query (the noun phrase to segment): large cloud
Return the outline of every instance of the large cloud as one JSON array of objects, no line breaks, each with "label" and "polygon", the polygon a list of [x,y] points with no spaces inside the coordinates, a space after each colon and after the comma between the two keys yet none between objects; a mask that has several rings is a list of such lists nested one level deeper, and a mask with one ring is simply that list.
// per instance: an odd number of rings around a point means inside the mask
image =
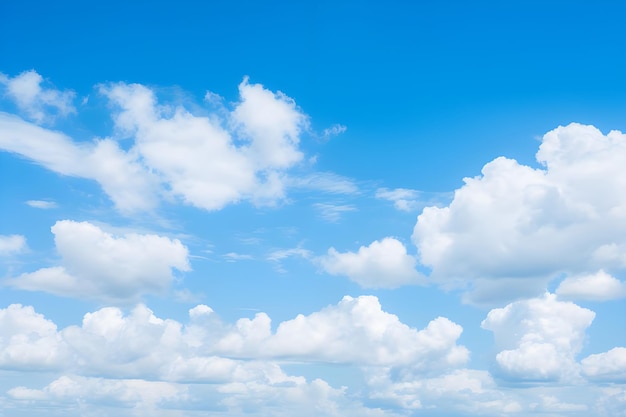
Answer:
[{"label": "large cloud", "polygon": [[592,126],[572,124],[546,133],[536,158],[545,168],[535,169],[501,157],[484,166],[481,176],[465,179],[465,185],[456,191],[452,202],[446,207],[427,207],[418,218],[412,237],[418,248],[421,262],[432,269],[432,278],[448,286],[470,286],[474,290],[467,298],[474,302],[487,302],[539,294],[549,280],[562,274],[591,274],[603,268],[609,274],[623,273],[626,267],[626,215],[626,194],[622,192],[626,186],[626,171],[622,168],[626,156],[626,136],[617,130],[605,135]]},{"label": "large cloud", "polygon": [[395,238],[388,237],[378,241],[374,241],[368,246],[361,246],[357,252],[348,252],[342,253],[333,248],[329,249],[327,255],[318,258],[318,262],[325,271],[334,275],[343,275],[367,288],[393,288],[408,284],[416,284],[424,282],[422,276],[415,269],[417,261],[414,257],[408,254],[404,245]]},{"label": "large cloud", "polygon": [[563,380],[572,381],[578,379],[578,367],[575,357],[582,347],[585,336],[585,331],[591,324],[596,315],[593,311],[583,308],[571,302],[558,301],[555,295],[546,293],[544,297],[514,302],[505,307],[491,310],[482,324],[482,328],[493,331],[498,352],[496,360],[503,374],[514,379],[533,380]]},{"label": "large cloud", "polygon": [[[300,135],[308,129],[308,117],[298,108],[293,100],[281,93],[273,93],[259,84],[251,84],[245,79],[239,86],[240,100],[231,111],[223,107],[208,115],[197,116],[180,105],[159,104],[154,90],[142,85],[118,83],[100,86],[100,91],[113,105],[116,134],[133,139],[128,149],[122,149],[116,141],[110,138],[98,139],[92,142],[76,142],[66,135],[36,126],[16,116],[0,112],[0,149],[18,154],[62,174],[97,180],[119,209],[125,212],[152,209],[160,197],[173,196],[188,204],[207,210],[219,209],[230,203],[246,200],[259,204],[272,204],[284,197],[286,184],[294,183],[286,178],[286,171],[301,161],[304,155],[299,148]],[[35,91],[32,95],[15,96],[28,112],[36,112],[43,96],[55,98],[44,102],[66,112],[71,108],[61,106],[63,95]],[[22,76],[34,90],[42,78],[36,72],[30,72]],[[0,78],[10,86],[16,79]]]},{"label": "large cloud", "polygon": [[45,291],[64,296],[96,298],[111,301],[133,300],[145,293],[159,293],[165,291],[173,279],[172,270],[189,271],[188,249],[179,241],[156,235],[127,234],[120,237],[116,237],[87,222],[77,222],[66,220],[57,222],[51,229],[55,237],[56,248],[61,257],[61,265],[23,274],[19,277],[8,281],[10,285],[21,289]]}]

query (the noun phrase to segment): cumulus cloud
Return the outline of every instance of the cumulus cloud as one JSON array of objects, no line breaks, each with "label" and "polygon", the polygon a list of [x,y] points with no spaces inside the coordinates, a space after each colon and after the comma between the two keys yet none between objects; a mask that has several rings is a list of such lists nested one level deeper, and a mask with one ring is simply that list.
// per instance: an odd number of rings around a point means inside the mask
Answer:
[{"label": "cumulus cloud", "polygon": [[20,253],[26,249],[26,240],[24,236],[20,235],[0,235],[0,256],[3,256]]},{"label": "cumulus cloud", "polygon": [[602,381],[609,381],[626,382],[626,348],[622,347],[617,347],[606,352],[598,354],[593,354],[583,359],[581,362],[583,374],[590,379]]},{"label": "cumulus cloud", "polygon": [[8,281],[9,285],[22,289],[49,292],[63,296],[96,298],[111,301],[133,300],[145,293],[160,293],[167,289],[174,277],[171,270],[189,271],[188,249],[179,241],[156,235],[127,234],[119,237],[107,233],[91,223],[64,220],[57,223],[50,229],[55,236],[56,248],[61,257],[61,265],[41,269],[31,273],[27,273]]},{"label": "cumulus cloud", "polygon": [[[133,139],[128,149],[122,149],[116,140],[110,138],[96,139],[91,142],[76,142],[65,134],[36,126],[14,115],[0,113],[0,149],[18,154],[61,174],[96,180],[123,213],[153,209],[161,198],[173,198],[202,209],[217,210],[229,204],[247,200],[257,204],[274,204],[285,197],[285,188],[291,183],[286,173],[304,158],[299,148],[300,136],[308,130],[308,117],[285,94],[271,92],[259,84],[250,84],[246,78],[239,86],[240,99],[230,111],[222,109],[206,116],[196,116],[183,107],[159,103],[154,91],[142,85],[118,83],[102,85],[99,90],[112,104],[116,139],[125,137]],[[344,191],[350,187],[329,178],[309,181],[315,185]]]},{"label": "cumulus cloud", "polygon": [[611,275],[626,268],[622,247],[626,247],[626,198],[623,192],[626,176],[622,162],[626,157],[626,136],[617,130],[604,135],[593,126],[570,124],[545,134],[536,158],[543,167],[537,169],[522,165],[513,160],[501,157],[485,165],[480,176],[465,179],[465,185],[456,190],[452,202],[446,207],[426,207],[414,227],[413,240],[418,248],[420,262],[432,269],[432,278],[447,286],[469,286],[473,291],[466,299],[476,302],[488,302],[540,294],[550,279],[565,273],[571,275],[589,274],[602,268]]},{"label": "cumulus cloud", "polygon": [[341,253],[333,248],[329,249],[327,255],[318,258],[318,262],[325,271],[334,275],[343,275],[367,288],[393,288],[408,284],[417,284],[423,282],[423,276],[415,270],[417,261],[413,256],[408,254],[404,245],[395,238],[388,237],[378,241],[374,241],[368,246],[361,246],[357,253],[349,252]]},{"label": "cumulus cloud", "polygon": [[590,300],[601,301],[621,298],[626,297],[626,283],[620,281],[602,270],[594,274],[568,277],[559,284],[556,293],[560,298],[578,300]]},{"label": "cumulus cloud", "polygon": [[574,358],[582,347],[585,336],[585,331],[591,324],[596,315],[593,311],[583,308],[571,302],[558,301],[554,294],[546,293],[543,297],[514,302],[505,307],[491,310],[482,323],[482,327],[494,333],[496,346],[499,351],[495,357],[502,374],[515,379],[536,380],[575,380],[578,376],[578,366]]},{"label": "cumulus cloud", "polygon": [[33,70],[28,70],[12,78],[0,73],[0,84],[4,85],[6,89],[5,94],[14,100],[19,109],[29,118],[38,123],[51,120],[56,116],[64,116],[76,112],[73,102],[76,93],[68,90],[62,91],[52,88],[41,87],[44,80],[42,76]]}]

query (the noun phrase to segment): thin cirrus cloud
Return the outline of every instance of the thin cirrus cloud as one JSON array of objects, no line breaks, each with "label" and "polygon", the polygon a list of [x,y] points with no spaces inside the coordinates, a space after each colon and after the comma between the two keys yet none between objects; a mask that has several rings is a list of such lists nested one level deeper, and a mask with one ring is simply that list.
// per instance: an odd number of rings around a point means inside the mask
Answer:
[{"label": "thin cirrus cloud", "polygon": [[61,257],[60,265],[37,270],[6,281],[8,285],[22,289],[34,291],[43,291],[67,297],[84,297],[105,300],[112,302],[123,302],[136,299],[145,293],[162,293],[166,291],[174,278],[173,269],[189,272],[188,249],[179,241],[156,235],[127,234],[119,237],[111,235],[91,223],[63,220],[55,223],[51,230],[55,237],[56,248]]},{"label": "thin cirrus cloud", "polygon": [[[542,168],[532,168],[502,156],[485,165],[480,176],[465,179],[465,185],[456,190],[452,202],[444,207],[426,207],[418,218],[413,235],[421,263],[432,269],[431,278],[445,287],[466,288],[465,300],[478,304],[537,295],[544,291],[548,282],[561,274],[574,276],[590,274],[602,269],[611,275],[626,270],[626,260],[623,249],[626,245],[626,196],[622,191],[626,178],[623,163],[626,158],[626,135],[614,130],[605,135],[594,127],[574,123],[545,134],[536,157]],[[563,291],[571,284],[567,280]]]}]

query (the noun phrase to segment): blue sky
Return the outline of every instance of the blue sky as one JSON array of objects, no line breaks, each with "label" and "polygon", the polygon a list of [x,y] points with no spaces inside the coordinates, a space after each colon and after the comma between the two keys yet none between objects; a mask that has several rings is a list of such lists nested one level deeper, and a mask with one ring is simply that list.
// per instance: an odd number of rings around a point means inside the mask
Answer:
[{"label": "blue sky", "polygon": [[487,416],[626,416],[626,197],[625,74],[623,8],[618,2],[365,2],[140,2],[103,3],[22,1],[0,4],[0,213],[0,415],[13,416]]}]

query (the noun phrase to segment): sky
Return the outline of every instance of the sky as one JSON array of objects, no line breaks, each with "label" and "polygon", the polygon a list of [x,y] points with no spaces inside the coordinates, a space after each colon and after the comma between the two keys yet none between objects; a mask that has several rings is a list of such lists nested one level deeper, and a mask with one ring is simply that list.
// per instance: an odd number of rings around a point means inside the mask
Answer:
[{"label": "sky", "polygon": [[0,2],[0,417],[71,416],[244,417],[409,416],[626,416],[626,117],[625,5],[616,1],[477,1],[473,2],[341,1],[109,2]]}]

